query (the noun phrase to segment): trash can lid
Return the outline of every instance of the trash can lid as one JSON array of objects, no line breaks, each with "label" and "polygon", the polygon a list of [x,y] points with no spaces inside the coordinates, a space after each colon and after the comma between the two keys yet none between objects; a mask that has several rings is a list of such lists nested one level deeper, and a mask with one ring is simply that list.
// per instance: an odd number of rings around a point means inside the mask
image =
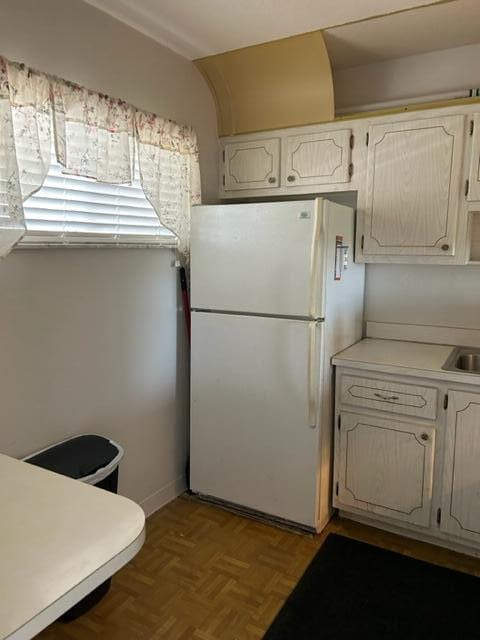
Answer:
[{"label": "trash can lid", "polygon": [[81,479],[91,475],[110,464],[120,453],[119,448],[111,441],[103,436],[93,435],[80,435],[50,447],[24,460],[29,463],[75,479]]}]

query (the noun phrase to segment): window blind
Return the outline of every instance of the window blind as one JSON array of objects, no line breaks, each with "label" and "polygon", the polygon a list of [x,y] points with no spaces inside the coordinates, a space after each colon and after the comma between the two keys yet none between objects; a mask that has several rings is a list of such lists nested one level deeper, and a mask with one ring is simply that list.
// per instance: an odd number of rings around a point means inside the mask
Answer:
[{"label": "window blind", "polygon": [[[24,212],[27,231],[21,244],[159,244],[174,245],[176,241],[174,234],[160,224],[157,214],[146,198],[141,186],[137,162],[134,179],[131,185],[119,185],[97,182],[92,179],[62,173],[62,166],[57,162],[55,152],[52,151],[51,165],[43,187],[24,202]],[[180,196],[175,189],[175,176],[172,176],[171,185],[166,180],[164,197],[172,207],[181,206]],[[166,173],[170,169],[167,156],[164,160]]]}]

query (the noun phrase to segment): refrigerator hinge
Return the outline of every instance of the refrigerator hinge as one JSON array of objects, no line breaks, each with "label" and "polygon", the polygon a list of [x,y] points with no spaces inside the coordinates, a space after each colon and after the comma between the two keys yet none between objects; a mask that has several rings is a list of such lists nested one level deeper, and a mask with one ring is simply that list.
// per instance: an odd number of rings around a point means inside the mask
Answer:
[{"label": "refrigerator hinge", "polygon": [[355,135],[351,134],[349,139],[349,143],[350,149],[353,149],[354,145],[354,136]]},{"label": "refrigerator hinge", "polygon": [[339,483],[337,480],[336,484],[335,493],[337,497],[339,494]]},{"label": "refrigerator hinge", "polygon": [[348,169],[348,173],[349,177],[352,177],[353,173],[354,167],[353,163],[350,163]]},{"label": "refrigerator hinge", "polygon": [[470,128],[469,132],[470,136],[472,136],[474,131],[474,120],[471,120],[470,123]]},{"label": "refrigerator hinge", "polygon": [[441,508],[438,508],[437,511],[436,521],[439,526],[441,523],[442,512]]},{"label": "refrigerator hinge", "polygon": [[369,144],[369,132],[367,132],[366,137],[366,146],[370,145]]},{"label": "refrigerator hinge", "polygon": [[465,196],[467,196],[469,192],[469,180],[467,179],[465,183]]},{"label": "refrigerator hinge", "polygon": [[444,410],[447,410],[448,406],[448,402],[449,398],[448,399],[448,394],[445,394],[444,399],[443,406]]}]

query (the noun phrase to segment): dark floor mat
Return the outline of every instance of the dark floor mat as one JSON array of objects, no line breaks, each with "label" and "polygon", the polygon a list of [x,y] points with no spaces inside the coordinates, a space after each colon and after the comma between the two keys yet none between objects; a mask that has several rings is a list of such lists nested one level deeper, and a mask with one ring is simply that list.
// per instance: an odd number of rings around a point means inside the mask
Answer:
[{"label": "dark floor mat", "polygon": [[480,581],[477,577],[440,567],[335,534],[330,534],[265,635],[265,640],[480,640]]}]

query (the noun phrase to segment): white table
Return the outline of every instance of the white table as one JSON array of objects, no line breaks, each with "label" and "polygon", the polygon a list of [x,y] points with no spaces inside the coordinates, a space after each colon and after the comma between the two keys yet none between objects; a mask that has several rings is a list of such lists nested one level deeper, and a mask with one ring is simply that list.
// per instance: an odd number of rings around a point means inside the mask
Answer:
[{"label": "white table", "polygon": [[142,509],[130,500],[0,454],[0,640],[29,640],[116,572],[136,555],[145,540],[145,517]]}]

